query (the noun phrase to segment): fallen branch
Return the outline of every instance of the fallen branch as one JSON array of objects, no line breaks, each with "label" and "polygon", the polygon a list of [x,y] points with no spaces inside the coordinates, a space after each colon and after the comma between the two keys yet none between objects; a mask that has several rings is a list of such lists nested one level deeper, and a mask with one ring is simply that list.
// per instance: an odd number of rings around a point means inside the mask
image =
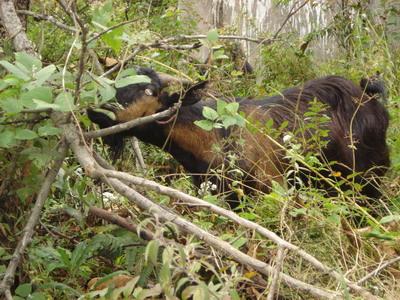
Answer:
[{"label": "fallen branch", "polygon": [[[192,234],[209,245],[215,248],[229,256],[234,260],[242,264],[250,267],[262,274],[268,276],[273,275],[274,268],[270,265],[246,254],[235,248],[229,243],[224,241],[173,213],[162,208],[117,179],[104,177],[101,177],[103,181],[113,187],[117,192],[136,204],[140,208],[151,213],[161,221],[174,223],[180,230],[186,233]],[[336,299],[340,296],[335,292],[316,287],[296,279],[283,273],[280,273],[283,283],[284,281],[289,287],[309,293],[316,297],[326,299]]]},{"label": "fallen branch", "polygon": [[4,294],[5,295],[9,292],[10,288],[14,283],[15,273],[26,247],[30,244],[34,233],[34,229],[39,220],[41,211],[50,191],[51,186],[55,179],[67,153],[68,146],[63,142],[59,149],[59,157],[55,160],[54,164],[47,175],[36,198],[36,201],[29,218],[23,230],[23,234],[16,247],[8,266],[0,286],[0,295]]},{"label": "fallen branch", "polygon": [[177,104],[164,111],[148,116],[136,119],[106,128],[94,131],[91,131],[84,133],[84,137],[88,139],[96,138],[105,136],[117,133],[128,130],[134,127],[142,125],[171,116],[172,114],[176,113],[180,106],[178,102]]},{"label": "fallen branch", "polygon": [[254,230],[263,236],[273,241],[280,247],[291,250],[307,261],[322,272],[331,276],[340,282],[344,282],[354,291],[367,298],[374,299],[373,295],[363,288],[345,278],[339,273],[326,265],[310,254],[296,246],[281,238],[273,232],[249,220],[242,218],[232,211],[223,208],[205,201],[197,197],[191,196],[172,188],[161,185],[153,181],[138,177],[122,172],[110,170],[104,170],[104,174],[107,176],[116,178],[140,186],[145,187],[158,193],[166,195],[209,210],[213,212],[228,218],[241,226]]},{"label": "fallen branch", "polygon": [[400,261],[400,256],[393,258],[381,263],[376,269],[357,281],[357,284],[360,285],[371,278],[378,275],[380,272],[389,266],[395,263]]},{"label": "fallen branch", "polygon": [[275,269],[272,275],[270,287],[268,293],[267,300],[274,300],[278,294],[279,283],[280,279],[280,275],[283,265],[284,259],[287,251],[288,250],[281,247],[278,250],[275,261]]},{"label": "fallen branch", "polygon": [[116,214],[97,207],[89,207],[89,214],[92,214],[100,218],[109,222],[117,225],[128,230],[136,233],[141,238],[145,240],[149,241],[154,239],[154,235],[150,231],[143,229],[139,230],[137,225],[131,222],[124,218],[119,216]]},{"label": "fallen branch", "polygon": [[146,170],[146,166],[140,147],[138,139],[135,137],[133,137],[132,142],[132,146],[136,156],[137,162],[141,172],[144,173]]},{"label": "fallen branch", "polygon": [[[60,125],[64,131],[71,148],[87,175],[93,178],[99,178],[107,184],[114,188],[119,194],[123,195],[133,202],[140,208],[151,213],[159,220],[175,224],[178,228],[184,232],[192,234],[204,241],[211,246],[230,256],[236,261],[244,265],[249,266],[258,272],[265,275],[271,275],[274,269],[272,266],[245,254],[235,248],[227,242],[221,240],[213,235],[184,219],[161,207],[137,192],[119,180],[114,178],[109,178],[105,176],[107,170],[104,169],[96,162],[76,131],[75,127],[71,124]],[[282,281],[292,288],[297,289],[309,293],[318,298],[329,299],[337,299],[338,295],[337,293],[319,288],[303,282],[281,272]]]},{"label": "fallen branch", "polygon": [[60,28],[74,33],[77,31],[76,28],[69,26],[59,21],[54,17],[50,15],[48,15],[37,13],[27,10],[17,10],[17,13],[20,14],[30,16],[37,20],[41,21],[41,20],[50,22],[51,23]]}]

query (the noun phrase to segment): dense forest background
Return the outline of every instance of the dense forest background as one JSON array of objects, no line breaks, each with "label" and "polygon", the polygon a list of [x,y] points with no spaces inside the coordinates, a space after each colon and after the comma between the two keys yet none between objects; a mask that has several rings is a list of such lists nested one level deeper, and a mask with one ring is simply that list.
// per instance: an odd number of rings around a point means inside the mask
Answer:
[{"label": "dense forest background", "polygon": [[[166,0],[129,1],[119,0],[14,0],[0,0],[0,243],[0,298],[11,299],[358,299],[399,299],[400,254],[400,8],[396,1],[298,1],[282,0],[260,2],[259,8],[236,1],[188,1]],[[233,213],[222,197],[205,188],[199,193],[182,167],[167,154],[159,149],[132,138],[126,145],[122,158],[114,161],[100,139],[91,139],[87,133],[97,129],[88,119],[85,109],[114,101],[116,86],[139,81],[133,70],[137,66],[145,66],[194,81],[208,80],[221,98],[266,96],[321,76],[332,74],[341,75],[358,83],[362,77],[379,76],[385,83],[388,95],[385,104],[391,117],[387,141],[390,148],[391,166],[381,183],[382,197],[370,206],[358,203],[360,187],[355,183],[348,193],[333,197],[316,188],[274,183],[270,193],[244,194],[239,187],[235,191],[241,197],[241,205]],[[287,142],[287,156],[293,164],[310,163],[313,157],[301,146],[316,140]],[[322,121],[316,106],[308,116],[317,123]],[[264,18],[260,12],[265,10],[272,18]],[[339,187],[343,182],[338,179],[334,186]],[[105,169],[100,175],[98,165]]]}]

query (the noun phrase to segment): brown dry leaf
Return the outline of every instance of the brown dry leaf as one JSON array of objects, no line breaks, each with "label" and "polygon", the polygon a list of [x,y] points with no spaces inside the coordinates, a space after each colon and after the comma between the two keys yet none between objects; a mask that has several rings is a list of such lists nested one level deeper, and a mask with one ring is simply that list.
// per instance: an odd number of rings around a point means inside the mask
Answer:
[{"label": "brown dry leaf", "polygon": [[101,279],[101,277],[97,277],[93,278],[88,282],[87,287],[88,285],[88,290],[92,290],[92,288],[95,290],[101,290],[113,285],[113,287],[117,288],[125,286],[128,282],[134,278],[134,277],[126,275],[117,275],[102,283],[94,287],[97,282]]},{"label": "brown dry leaf", "polygon": [[120,62],[116,59],[110,57],[106,57],[104,61],[105,66],[108,68],[110,68],[114,66]]}]

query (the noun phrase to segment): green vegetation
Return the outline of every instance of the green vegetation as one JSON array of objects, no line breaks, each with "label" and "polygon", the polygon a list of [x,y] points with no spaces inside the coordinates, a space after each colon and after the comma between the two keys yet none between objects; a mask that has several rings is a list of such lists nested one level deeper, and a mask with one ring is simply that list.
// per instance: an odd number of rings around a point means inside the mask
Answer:
[{"label": "green vegetation", "polygon": [[[194,50],[163,49],[159,47],[143,47],[133,60],[127,61],[123,71],[102,77],[102,73],[119,61],[127,58],[138,46],[181,34],[196,34],[196,24],[185,22],[176,1],[106,1],[77,1],[78,14],[89,30],[89,39],[97,33],[127,20],[133,21],[108,32],[87,45],[89,55],[84,60],[80,93],[75,91],[82,46],[81,35],[61,29],[49,22],[28,18],[27,32],[41,58],[12,50],[11,40],[5,38],[0,56],[0,279],[4,274],[44,179],[50,162],[55,159],[63,132],[46,112],[31,114],[29,110],[73,112],[70,116],[85,131],[96,129],[85,114],[86,108],[114,101],[115,88],[149,79],[134,72],[134,65],[149,66],[160,71],[199,80],[211,80],[214,90],[223,91],[220,97],[245,96],[259,97],[268,94],[275,94],[283,89],[322,75],[338,74],[358,82],[360,78],[380,72],[390,92],[387,107],[391,117],[388,138],[391,154],[391,168],[383,180],[381,201],[365,207],[354,203],[361,187],[354,183],[350,191],[339,197],[327,196],[325,192],[300,183],[298,188],[274,182],[270,194],[244,195],[240,185],[241,176],[236,157],[230,153],[224,153],[230,160],[229,172],[237,172],[237,181],[232,187],[242,200],[237,212],[240,216],[267,228],[316,257],[336,270],[342,270],[347,279],[355,282],[376,268],[381,261],[397,257],[400,251],[400,71],[399,32],[392,32],[392,23],[400,16],[395,7],[387,7],[378,25],[375,21],[378,16],[367,10],[366,0],[340,11],[329,26],[301,38],[283,33],[278,41],[261,47],[259,65],[253,74],[246,74],[231,60],[233,41],[220,39],[217,31],[212,31],[200,43],[213,48],[210,65],[198,61],[190,55]],[[12,293],[16,299],[265,299],[271,282],[250,268],[243,266],[194,237],[180,232],[173,223],[162,224],[97,179],[90,179],[70,151],[61,167],[44,207],[32,241],[19,265]],[[141,192],[252,257],[273,264],[280,247],[260,235],[208,210],[181,205],[172,198],[137,187]],[[140,144],[147,167],[145,171],[139,168],[131,144],[127,144],[122,159],[112,162],[117,169],[148,178],[191,195],[198,195],[189,177],[169,155],[149,145]],[[324,145],[323,137],[328,134],[322,127],[328,120],[320,113],[323,107],[316,100],[307,114],[308,120],[301,129],[316,132],[309,140],[300,139],[298,132],[287,136],[285,146],[288,158],[295,166],[306,165],[317,171],[328,169],[312,154]],[[242,127],[274,137],[286,129],[287,123],[276,129],[272,123],[262,124],[244,118],[238,111],[238,105],[219,100],[216,110],[210,108],[203,111],[204,119],[195,124],[205,130],[233,126]],[[346,286],[319,272],[290,250],[286,255],[282,271],[300,280],[332,290],[345,291]],[[362,285],[384,299],[396,299],[400,293],[398,282],[399,266],[398,261]],[[31,11],[52,15],[72,28],[80,28],[55,1],[32,1]],[[107,222],[90,212],[90,207],[101,207],[138,224],[138,229],[133,231]],[[334,57],[321,60],[314,56],[310,44],[323,37],[329,37],[340,45]],[[279,294],[288,299],[304,299],[309,296],[281,284]],[[223,199],[205,189],[201,197],[208,202],[227,207]],[[137,236],[142,228],[152,232],[154,239],[147,241]],[[104,156],[108,157],[103,145],[99,142],[91,146]],[[352,177],[330,183],[336,188],[352,181]],[[287,180],[298,180],[297,172],[287,172]],[[175,46],[199,41],[176,41]],[[344,292],[346,299],[362,299]]]}]

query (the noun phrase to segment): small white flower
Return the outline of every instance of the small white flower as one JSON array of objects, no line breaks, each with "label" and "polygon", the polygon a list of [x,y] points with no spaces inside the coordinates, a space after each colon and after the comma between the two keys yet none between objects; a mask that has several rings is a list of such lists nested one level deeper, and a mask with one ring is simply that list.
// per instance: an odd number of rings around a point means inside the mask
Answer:
[{"label": "small white flower", "polygon": [[115,201],[119,198],[117,196],[112,193],[108,192],[103,192],[102,194],[104,202],[106,203]]},{"label": "small white flower", "polygon": [[291,134],[287,134],[283,136],[283,141],[284,143],[288,143],[292,138],[292,135]]}]

